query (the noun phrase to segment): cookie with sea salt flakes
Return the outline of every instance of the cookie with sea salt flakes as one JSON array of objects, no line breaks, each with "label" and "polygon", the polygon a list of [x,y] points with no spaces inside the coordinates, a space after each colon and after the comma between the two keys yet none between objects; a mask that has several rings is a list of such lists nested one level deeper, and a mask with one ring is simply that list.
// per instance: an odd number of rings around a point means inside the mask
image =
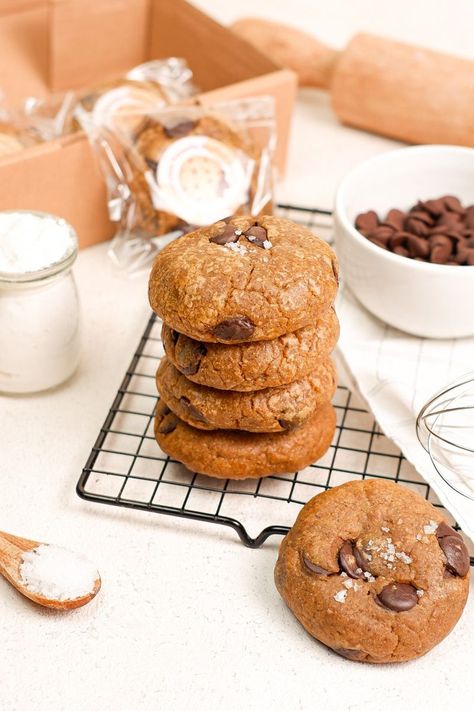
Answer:
[{"label": "cookie with sea salt flakes", "polygon": [[149,280],[149,298],[152,309],[174,330],[201,341],[228,343],[269,340],[312,324],[333,303],[337,289],[337,262],[333,250],[309,230],[288,220],[270,216],[264,216],[257,219],[250,217],[235,217],[228,223],[221,221],[178,238],[164,249],[156,259]]},{"label": "cookie with sea salt flakes", "polygon": [[193,383],[177,370],[166,356],[161,362],[156,375],[157,388],[162,399],[175,414],[190,425],[202,430],[233,429],[254,432],[283,432],[300,426],[310,418],[317,408],[332,400],[336,387],[336,373],[334,365],[329,358],[322,360],[314,371],[298,381],[275,388],[267,388],[253,392],[237,392],[220,390]]},{"label": "cookie with sea salt flakes", "polygon": [[157,407],[155,422],[155,436],[159,445],[163,451],[193,471],[218,478],[235,479],[257,478],[281,473],[294,472],[307,466],[321,457],[328,449],[334,435],[336,420],[334,408],[328,403],[319,408],[305,424],[294,430],[281,433],[255,433],[227,430],[204,431],[196,429],[179,419],[161,400]]},{"label": "cookie with sea salt flakes", "polygon": [[339,323],[334,310],[330,308],[320,316],[314,324],[268,341],[233,344],[205,343],[195,340],[175,331],[164,323],[162,329],[162,339],[166,354],[175,366],[188,380],[217,389],[245,392],[280,386],[299,380],[315,370],[321,360],[326,358],[335,347],[339,334]]},{"label": "cookie with sea salt flakes", "polygon": [[304,506],[291,530],[282,542],[275,570],[275,581],[280,594],[300,622],[310,634],[342,656],[355,661],[382,663],[406,661],[423,655],[442,640],[457,623],[467,599],[470,574],[469,556],[461,536],[445,522],[441,513],[416,493],[398,484],[381,480],[365,480],[345,484],[316,496]]}]

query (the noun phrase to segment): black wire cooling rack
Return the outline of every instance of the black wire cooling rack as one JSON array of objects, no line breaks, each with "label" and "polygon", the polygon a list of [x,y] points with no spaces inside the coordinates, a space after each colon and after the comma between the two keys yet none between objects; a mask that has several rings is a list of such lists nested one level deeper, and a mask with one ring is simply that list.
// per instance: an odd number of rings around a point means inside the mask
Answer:
[{"label": "black wire cooling rack", "polygon": [[[153,418],[158,399],[155,384],[155,373],[163,351],[160,335],[161,323],[153,314],[149,320],[87,461],[77,486],[78,496],[90,501],[223,525],[234,529],[245,546],[259,548],[269,536],[286,534],[302,505],[319,492],[354,479],[381,478],[399,482],[417,491],[437,506],[441,506],[434,493],[391,441],[383,435],[359,395],[345,385],[339,385],[333,402],[337,413],[337,427],[331,447],[323,458],[300,472],[245,481],[219,480],[191,472],[160,450],[153,433]],[[318,230],[319,234],[329,227],[330,212],[281,205],[278,212]]]}]

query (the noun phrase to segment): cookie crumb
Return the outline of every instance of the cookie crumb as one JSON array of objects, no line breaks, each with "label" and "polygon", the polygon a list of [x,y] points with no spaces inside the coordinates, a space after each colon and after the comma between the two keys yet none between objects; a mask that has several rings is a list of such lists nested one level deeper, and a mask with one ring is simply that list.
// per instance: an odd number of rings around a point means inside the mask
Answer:
[{"label": "cookie crumb", "polygon": [[340,590],[333,596],[335,601],[341,603],[345,603],[346,598],[347,594],[347,590]]},{"label": "cookie crumb", "polygon": [[424,525],[423,528],[425,535],[429,535],[435,533],[438,527],[438,525],[435,521],[431,520],[430,519],[429,525]]}]

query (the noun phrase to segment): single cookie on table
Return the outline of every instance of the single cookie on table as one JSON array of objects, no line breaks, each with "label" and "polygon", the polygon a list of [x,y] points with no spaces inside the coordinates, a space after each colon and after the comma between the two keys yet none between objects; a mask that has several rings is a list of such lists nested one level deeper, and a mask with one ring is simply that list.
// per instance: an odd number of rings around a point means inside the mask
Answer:
[{"label": "single cookie on table", "polygon": [[178,417],[196,428],[205,430],[228,429],[242,430],[252,432],[280,432],[290,430],[300,426],[312,416],[316,409],[331,400],[336,388],[336,370],[330,358],[324,359],[313,372],[303,378],[288,385],[251,392],[223,391],[193,383],[177,370],[170,360],[165,356],[162,360],[156,374],[157,388],[163,401]]},{"label": "single cookie on table", "polygon": [[220,478],[240,479],[264,477],[269,475],[296,471],[305,467],[323,456],[331,444],[336,424],[336,417],[334,409],[329,403],[318,409],[313,416],[301,427],[293,431],[265,434],[226,430],[203,431],[194,428],[178,418],[161,400],[157,408],[155,423],[155,434],[158,444],[164,452],[182,463],[192,471]]},{"label": "single cookie on table", "polygon": [[422,497],[401,485],[381,480],[365,480],[345,484],[316,496],[304,506],[293,527],[282,542],[275,570],[275,581],[280,594],[300,622],[311,635],[341,655],[352,660],[379,663],[406,661],[425,654],[449,633],[460,617],[468,595],[470,571],[468,552],[461,536],[446,524],[441,513]]},{"label": "single cookie on table", "polygon": [[311,325],[269,341],[232,344],[204,343],[179,333],[163,323],[162,338],[166,354],[178,370],[190,380],[196,383],[218,389],[246,392],[284,385],[300,379],[314,371],[321,359],[325,359],[335,347],[339,334],[339,323],[334,311],[331,307],[316,320],[315,325]]},{"label": "single cookie on table", "polygon": [[150,276],[149,297],[151,308],[174,330],[201,341],[227,343],[270,340],[313,324],[333,303],[337,290],[337,260],[331,248],[306,228],[282,218],[264,216],[257,219],[250,217],[235,217],[228,223],[222,221],[182,236],[163,249],[156,259]]}]

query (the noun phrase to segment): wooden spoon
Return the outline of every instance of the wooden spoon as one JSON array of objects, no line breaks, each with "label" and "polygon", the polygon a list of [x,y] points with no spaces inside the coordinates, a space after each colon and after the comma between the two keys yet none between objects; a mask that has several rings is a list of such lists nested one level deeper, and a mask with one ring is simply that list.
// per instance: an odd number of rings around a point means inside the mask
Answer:
[{"label": "wooden spoon", "polygon": [[15,536],[4,532],[0,532],[0,574],[18,590],[23,595],[39,605],[57,610],[70,610],[83,606],[92,600],[100,590],[101,584],[99,573],[97,573],[97,578],[94,585],[93,590],[86,595],[72,599],[63,600],[49,599],[30,590],[25,586],[20,573],[20,566],[23,561],[23,554],[45,544]]}]

